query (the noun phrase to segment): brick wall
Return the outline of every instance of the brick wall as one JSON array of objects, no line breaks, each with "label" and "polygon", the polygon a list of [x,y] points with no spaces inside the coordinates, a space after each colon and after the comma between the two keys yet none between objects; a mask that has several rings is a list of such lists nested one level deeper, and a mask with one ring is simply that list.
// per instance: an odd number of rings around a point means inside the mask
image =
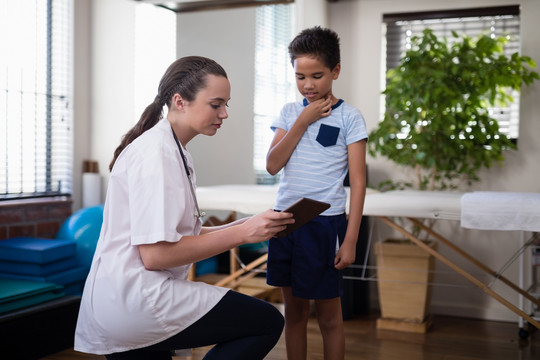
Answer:
[{"label": "brick wall", "polygon": [[10,238],[22,236],[49,238],[54,238],[63,223],[72,213],[72,200],[68,197],[56,197],[50,198],[0,201],[0,240]]}]

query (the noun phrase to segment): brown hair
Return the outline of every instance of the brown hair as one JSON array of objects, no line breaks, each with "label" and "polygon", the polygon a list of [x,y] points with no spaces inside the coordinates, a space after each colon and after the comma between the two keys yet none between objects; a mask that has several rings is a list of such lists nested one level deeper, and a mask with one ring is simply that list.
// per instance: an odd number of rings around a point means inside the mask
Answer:
[{"label": "brown hair", "polygon": [[189,56],[178,59],[169,66],[160,81],[157,95],[152,103],[146,107],[136,125],[123,136],[120,144],[115,150],[113,159],[108,167],[111,171],[118,157],[125,147],[146,131],[154,126],[163,116],[162,112],[164,104],[170,107],[171,100],[174,94],[179,94],[187,101],[193,101],[199,91],[206,86],[207,75],[213,75],[227,77],[225,70],[219,64],[213,60],[208,58],[197,56]]}]

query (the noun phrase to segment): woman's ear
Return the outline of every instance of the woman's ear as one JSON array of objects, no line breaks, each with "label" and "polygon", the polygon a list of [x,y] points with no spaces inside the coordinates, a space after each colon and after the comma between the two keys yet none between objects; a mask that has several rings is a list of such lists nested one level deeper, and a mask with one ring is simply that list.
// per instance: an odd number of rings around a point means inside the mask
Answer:
[{"label": "woman's ear", "polygon": [[185,102],[181,96],[181,95],[177,93],[173,95],[172,104],[175,108],[179,110],[183,110],[184,106],[185,106]]}]

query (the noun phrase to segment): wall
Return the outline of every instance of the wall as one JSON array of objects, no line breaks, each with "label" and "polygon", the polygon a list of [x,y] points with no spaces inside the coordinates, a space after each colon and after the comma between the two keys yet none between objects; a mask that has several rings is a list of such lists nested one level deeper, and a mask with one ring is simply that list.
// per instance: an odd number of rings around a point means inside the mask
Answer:
[{"label": "wall", "polygon": [[121,138],[135,124],[134,103],[134,36],[135,2],[126,0],[93,0],[91,12],[91,75],[91,125],[90,130],[91,150],[90,157],[98,161],[100,174],[104,177],[104,185],[102,189],[102,199],[105,199],[106,186],[108,177],[108,165],[112,159],[112,155]]},{"label": "wall", "polygon": [[0,240],[22,236],[27,237],[55,238],[58,231],[63,223],[71,214],[72,201],[69,198],[58,197],[60,198],[51,198],[24,200],[4,201],[0,204]]},{"label": "wall", "polygon": [[83,161],[89,159],[97,161],[103,181],[102,188],[102,201],[105,197],[108,174],[108,166],[115,148],[119,144],[121,137],[134,123],[134,98],[133,94],[134,82],[134,19],[136,1],[128,0],[76,0],[74,4],[74,135],[73,193],[72,195],[74,212],[82,207],[82,179]]},{"label": "wall", "polygon": [[255,7],[248,7],[230,10],[218,10],[180,14],[177,18],[177,56],[200,55],[210,57],[222,65],[227,72],[231,87],[231,98],[229,102],[228,117],[217,134],[211,137],[198,136],[188,144],[188,148],[194,159],[198,185],[213,185],[223,183],[254,183],[255,178],[252,159],[253,147],[253,105],[252,96],[254,89],[254,73],[250,70],[254,69],[255,19]]},{"label": "wall", "polygon": [[90,0],[79,0],[74,3],[74,48],[73,67],[74,73],[73,96],[73,134],[74,138],[73,175],[73,206],[75,210],[81,208],[82,202],[81,198],[82,188],[82,183],[83,161],[90,156],[91,146],[90,147],[91,117],[91,49],[90,45],[91,37],[91,5]]}]

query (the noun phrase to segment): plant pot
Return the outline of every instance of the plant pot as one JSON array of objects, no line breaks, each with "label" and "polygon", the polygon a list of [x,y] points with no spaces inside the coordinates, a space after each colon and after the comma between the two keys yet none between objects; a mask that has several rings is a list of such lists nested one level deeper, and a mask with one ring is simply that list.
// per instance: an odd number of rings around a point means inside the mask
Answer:
[{"label": "plant pot", "polygon": [[[429,311],[431,296],[432,271],[434,266],[434,258],[423,249],[407,240],[388,239],[375,245],[375,250],[377,262],[378,287],[381,318],[377,323],[377,328],[414,332],[425,332],[430,325]],[[428,242],[429,247],[436,248],[436,242]]]}]

